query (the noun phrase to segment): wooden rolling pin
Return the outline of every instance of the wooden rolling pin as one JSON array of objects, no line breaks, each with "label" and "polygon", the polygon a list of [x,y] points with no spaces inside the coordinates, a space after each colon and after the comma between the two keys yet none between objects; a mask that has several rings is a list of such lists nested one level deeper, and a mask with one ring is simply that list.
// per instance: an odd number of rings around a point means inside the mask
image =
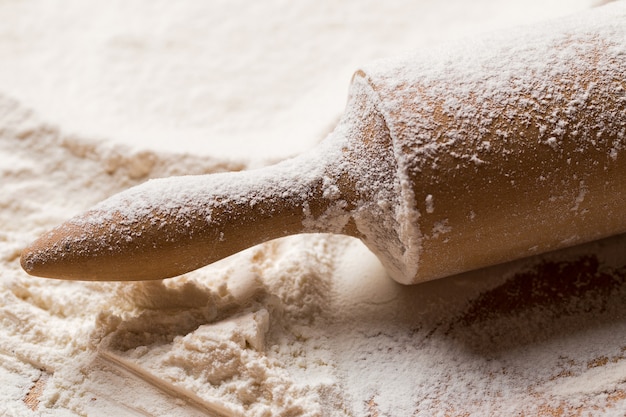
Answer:
[{"label": "wooden rolling pin", "polygon": [[583,14],[468,41],[437,51],[425,52],[375,63],[358,71],[353,78],[345,115],[333,133],[312,153],[263,169],[245,172],[157,179],[120,193],[44,235],[25,249],[20,262],[27,272],[36,276],[84,280],[145,280],[172,277],[198,268],[259,243],[291,234],[314,232],[342,233],[360,238],[380,259],[394,279],[403,283],[416,283],[564,247],[626,231],[626,111],[626,2],[617,2]]}]

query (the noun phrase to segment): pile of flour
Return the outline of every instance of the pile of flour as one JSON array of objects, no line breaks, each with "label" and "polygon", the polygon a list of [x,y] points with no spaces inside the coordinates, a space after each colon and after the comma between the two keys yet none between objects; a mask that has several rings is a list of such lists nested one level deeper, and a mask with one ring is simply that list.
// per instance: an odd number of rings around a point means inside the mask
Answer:
[{"label": "pile of flour", "polygon": [[626,406],[626,306],[626,260],[624,235],[554,254],[409,287],[391,281],[376,258],[358,241],[337,235],[303,235],[272,241],[186,275],[161,282],[93,283],[46,280],[27,276],[18,265],[21,248],[44,231],[105,198],[149,178],[240,170],[264,165],[311,148],[330,131],[341,114],[351,72],[366,61],[442,40],[585,9],[589,1],[522,2],[504,5],[494,1],[421,3],[397,0],[385,2],[300,2],[288,5],[281,2],[212,4],[200,2],[126,2],[106,3],[25,1],[0,4],[0,52],[6,64],[0,68],[0,277],[0,400],[7,416],[146,415],[324,416],[541,415],[618,415]]}]

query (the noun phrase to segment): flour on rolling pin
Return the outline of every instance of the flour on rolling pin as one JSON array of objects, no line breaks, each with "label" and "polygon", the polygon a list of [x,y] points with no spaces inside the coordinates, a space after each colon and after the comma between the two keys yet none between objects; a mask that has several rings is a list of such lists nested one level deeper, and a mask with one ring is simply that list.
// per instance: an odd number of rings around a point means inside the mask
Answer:
[{"label": "flour on rolling pin", "polygon": [[626,231],[626,216],[620,215],[626,202],[626,159],[623,154],[626,130],[626,3],[620,2],[546,25],[526,27],[428,51],[375,63],[358,70],[353,79],[344,117],[330,137],[309,154],[264,169],[246,172],[154,180],[115,196],[46,234],[23,252],[22,266],[34,275],[73,279],[120,280],[164,278],[182,274],[264,241],[296,233],[317,232],[343,233],[360,238],[380,259],[394,279],[403,283],[416,283],[563,247]]}]

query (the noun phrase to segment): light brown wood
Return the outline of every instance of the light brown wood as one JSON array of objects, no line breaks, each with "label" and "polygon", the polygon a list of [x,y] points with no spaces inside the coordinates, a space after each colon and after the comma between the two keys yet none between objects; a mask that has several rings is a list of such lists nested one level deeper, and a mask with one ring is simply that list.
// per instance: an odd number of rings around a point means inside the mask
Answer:
[{"label": "light brown wood", "polygon": [[[22,267],[32,275],[68,279],[103,280],[136,280],[168,278],[190,271],[262,242],[295,233],[318,232],[343,233],[360,238],[378,256],[394,279],[403,283],[416,283],[592,240],[626,231],[626,217],[620,214],[626,202],[626,53],[626,12],[624,7],[598,25],[594,11],[551,25],[548,33],[544,23],[507,36],[449,47],[447,54],[415,56],[366,67],[355,74],[344,119],[329,140],[343,143],[342,151],[327,159],[319,149],[296,160],[309,167],[312,160],[323,166],[318,178],[300,177],[281,164],[258,171],[258,182],[246,182],[239,194],[246,196],[240,203],[220,204],[230,196],[217,194],[207,197],[201,207],[188,207],[185,216],[155,209],[143,217],[128,219],[122,211],[105,222],[87,221],[102,214],[94,210],[67,222],[28,246],[22,254]],[[324,177],[330,176],[337,186],[343,205],[339,211],[325,193]],[[265,182],[292,173],[293,183],[279,182],[267,188]],[[231,173],[233,183],[245,173]],[[211,208],[211,220],[207,221],[207,208]]]}]

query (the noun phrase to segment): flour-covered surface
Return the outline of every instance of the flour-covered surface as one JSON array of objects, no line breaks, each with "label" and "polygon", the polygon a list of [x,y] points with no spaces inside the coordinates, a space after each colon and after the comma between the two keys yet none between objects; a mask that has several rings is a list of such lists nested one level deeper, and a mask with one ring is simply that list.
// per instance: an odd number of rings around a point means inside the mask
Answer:
[{"label": "flour-covered surface", "polygon": [[[307,149],[325,136],[342,113],[350,72],[370,60],[466,34],[586,9],[590,2],[423,2],[347,2],[249,3],[160,2],[106,3],[22,1],[1,3],[0,54],[0,217],[0,403],[5,416],[147,415],[336,416],[464,416],[468,415],[621,416],[626,413],[626,237],[619,236],[560,252],[409,287],[391,281],[376,258],[356,239],[327,235],[301,235],[265,244],[181,277],[160,282],[116,283],[65,282],[28,277],[19,266],[20,250],[39,234],[114,193],[154,177],[239,170],[261,165]],[[426,210],[437,210],[437,199],[426,195]]]}]

